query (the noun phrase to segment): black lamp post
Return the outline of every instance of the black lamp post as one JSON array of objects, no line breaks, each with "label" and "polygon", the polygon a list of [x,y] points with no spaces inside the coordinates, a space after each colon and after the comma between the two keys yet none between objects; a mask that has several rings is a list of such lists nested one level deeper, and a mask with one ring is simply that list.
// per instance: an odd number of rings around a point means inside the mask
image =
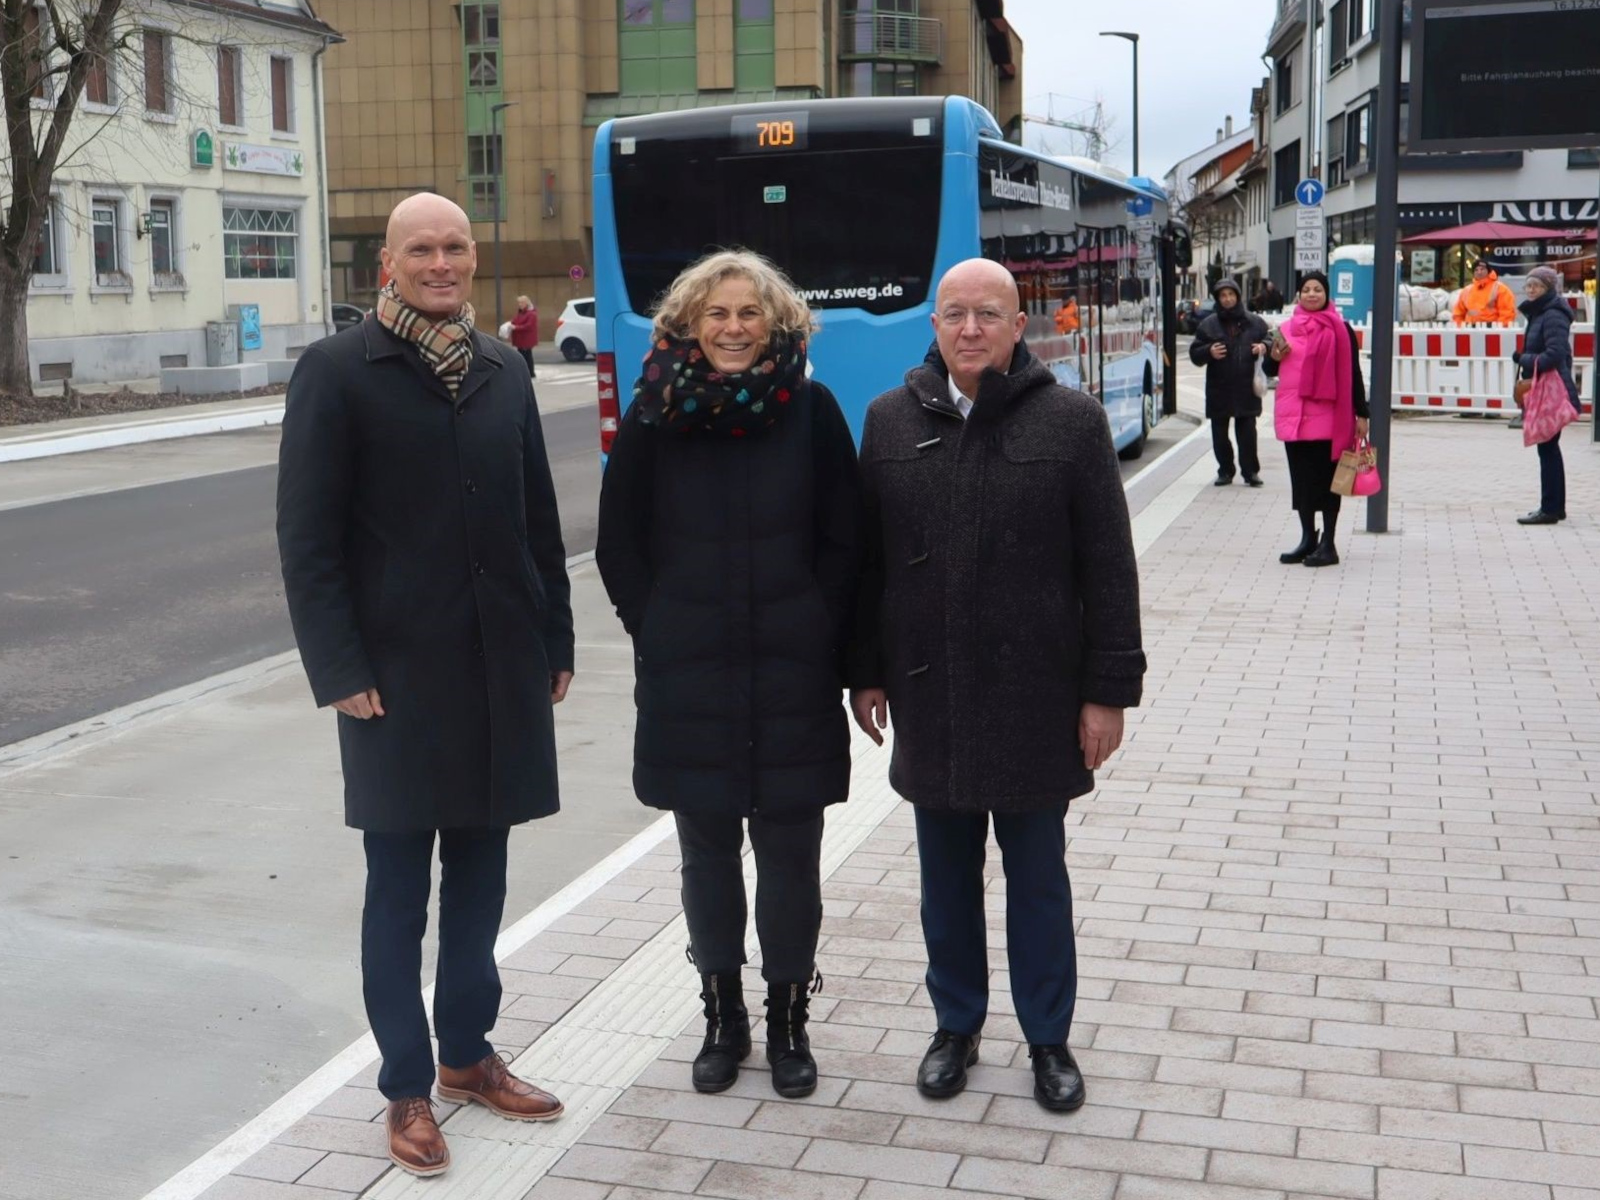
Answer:
[{"label": "black lamp post", "polygon": [[1102,31],[1099,36],[1121,38],[1131,43],[1133,52],[1132,73],[1133,97],[1133,123],[1132,174],[1136,176],[1140,175],[1139,164],[1139,94],[1138,90],[1139,76],[1138,63],[1139,33],[1123,31]]},{"label": "black lamp post", "polygon": [[491,122],[493,137],[495,184],[494,201],[494,225],[493,244],[495,287],[495,329],[497,333],[503,321],[503,290],[501,259],[501,236],[500,231],[505,173],[503,164],[504,150],[500,132],[500,114],[507,108],[513,106],[517,102],[500,102],[491,106]]}]

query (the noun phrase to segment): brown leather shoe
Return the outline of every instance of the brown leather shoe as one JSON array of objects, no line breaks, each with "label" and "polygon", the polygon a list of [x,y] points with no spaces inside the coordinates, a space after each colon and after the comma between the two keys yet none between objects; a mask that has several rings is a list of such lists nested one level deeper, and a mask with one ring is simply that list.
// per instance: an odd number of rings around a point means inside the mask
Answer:
[{"label": "brown leather shoe", "polygon": [[418,1176],[434,1176],[443,1173],[450,1163],[448,1147],[432,1113],[432,1100],[427,1097],[410,1097],[388,1103],[386,1118],[389,1140],[389,1155],[392,1161],[404,1170]]},{"label": "brown leather shoe", "polygon": [[437,1094],[449,1100],[478,1102],[500,1116],[515,1120],[540,1121],[556,1119],[564,1112],[564,1106],[555,1096],[515,1077],[499,1054],[492,1053],[473,1066],[459,1069],[439,1065]]}]

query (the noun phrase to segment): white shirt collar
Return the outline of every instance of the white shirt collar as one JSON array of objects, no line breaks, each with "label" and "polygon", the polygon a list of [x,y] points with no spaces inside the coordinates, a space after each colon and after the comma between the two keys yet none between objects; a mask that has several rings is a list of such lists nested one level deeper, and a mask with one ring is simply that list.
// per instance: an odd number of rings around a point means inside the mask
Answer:
[{"label": "white shirt collar", "polygon": [[950,398],[955,405],[960,415],[964,420],[968,417],[973,406],[973,400],[966,396],[959,388],[952,377],[948,381]]}]

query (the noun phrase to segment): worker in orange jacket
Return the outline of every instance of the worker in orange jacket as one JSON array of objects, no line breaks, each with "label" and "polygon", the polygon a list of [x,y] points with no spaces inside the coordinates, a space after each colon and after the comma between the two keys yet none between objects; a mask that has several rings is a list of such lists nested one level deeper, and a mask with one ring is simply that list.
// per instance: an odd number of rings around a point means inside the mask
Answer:
[{"label": "worker in orange jacket", "polygon": [[1077,302],[1074,296],[1068,295],[1057,310],[1054,316],[1055,327],[1058,334],[1064,335],[1079,331],[1081,324]]},{"label": "worker in orange jacket", "polygon": [[1479,260],[1474,266],[1472,283],[1461,291],[1455,303],[1453,315],[1455,326],[1475,326],[1494,325],[1508,327],[1514,325],[1516,306],[1511,290],[1504,284],[1499,282],[1497,274],[1483,261]]}]

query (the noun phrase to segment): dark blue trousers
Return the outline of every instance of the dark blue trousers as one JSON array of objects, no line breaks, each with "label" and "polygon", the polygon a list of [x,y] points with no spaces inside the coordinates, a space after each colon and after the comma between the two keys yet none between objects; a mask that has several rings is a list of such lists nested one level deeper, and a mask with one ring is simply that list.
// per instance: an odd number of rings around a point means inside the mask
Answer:
[{"label": "dark blue trousers", "polygon": [[[390,1100],[429,1095],[436,1075],[420,983],[422,943],[427,926],[435,830],[403,833],[363,833],[368,870],[362,928],[363,989],[367,1014],[382,1056],[378,1088]],[[502,829],[449,829],[437,831],[440,858],[439,941],[433,1013],[440,1062],[455,1069],[470,1066],[493,1052],[487,1036],[495,1025],[502,993],[494,952],[505,900],[508,830]]]},{"label": "dark blue trousers", "polygon": [[[1026,814],[992,814],[1006,882],[1006,940],[1013,998],[1024,1036],[1030,1044],[1065,1044],[1075,1007],[1077,977],[1070,887],[1065,862],[1064,804],[1046,811]],[[921,875],[921,916],[929,963],[926,979],[940,1028],[969,1036],[980,1032],[987,1014],[989,986],[983,876],[989,815],[938,812],[915,808]]]},{"label": "dark blue trousers", "polygon": [[1564,516],[1566,511],[1566,486],[1563,458],[1559,444],[1560,436],[1559,431],[1553,438],[1537,445],[1541,479],[1541,491],[1540,510],[1555,515]]}]

